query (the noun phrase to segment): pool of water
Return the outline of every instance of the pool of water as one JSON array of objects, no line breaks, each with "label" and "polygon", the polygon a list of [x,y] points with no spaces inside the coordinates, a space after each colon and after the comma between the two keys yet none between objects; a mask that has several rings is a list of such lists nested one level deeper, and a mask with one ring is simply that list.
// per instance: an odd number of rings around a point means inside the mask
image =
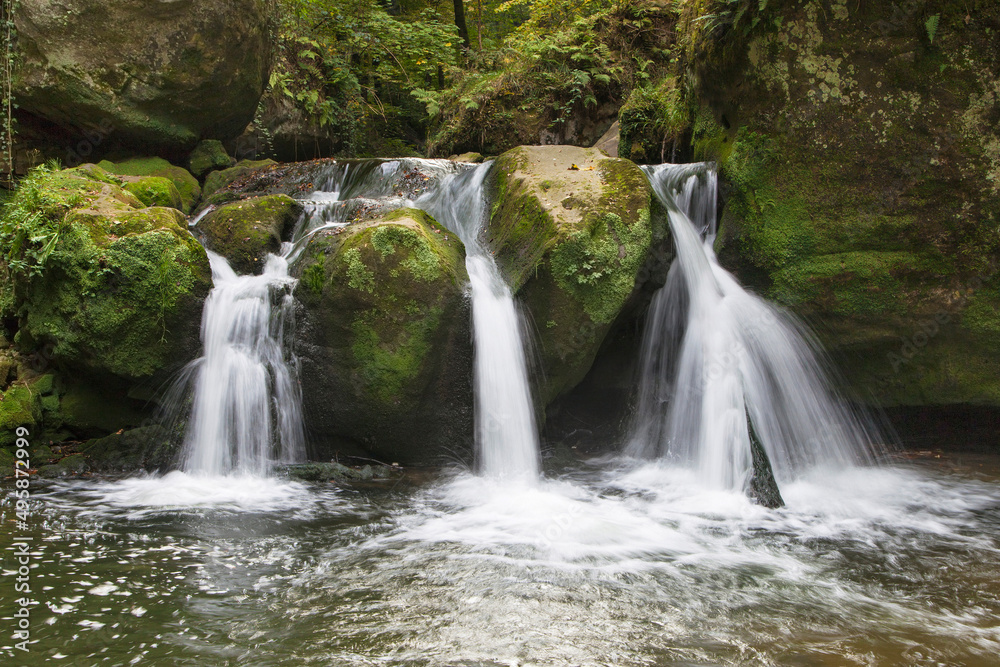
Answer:
[{"label": "pool of water", "polygon": [[705,490],[687,471],[664,465],[605,459],[552,472],[538,486],[506,485],[450,470],[425,480],[356,487],[241,478],[198,478],[179,473],[147,478],[35,482],[30,532],[34,545],[30,652],[13,650],[13,503],[7,487],[2,505],[4,576],[0,591],[0,655],[16,664],[169,665],[996,665],[1000,649],[1000,473],[995,458],[966,462],[929,458],[870,469],[819,471],[782,489],[787,508],[768,511],[733,493]]}]

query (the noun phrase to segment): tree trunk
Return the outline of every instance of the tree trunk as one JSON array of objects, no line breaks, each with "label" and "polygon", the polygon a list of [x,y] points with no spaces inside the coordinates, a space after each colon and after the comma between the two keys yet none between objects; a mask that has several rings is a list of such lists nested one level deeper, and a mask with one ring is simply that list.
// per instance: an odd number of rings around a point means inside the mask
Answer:
[{"label": "tree trunk", "polygon": [[470,49],[471,45],[464,9],[464,0],[454,0],[455,22],[462,40],[466,49]]}]

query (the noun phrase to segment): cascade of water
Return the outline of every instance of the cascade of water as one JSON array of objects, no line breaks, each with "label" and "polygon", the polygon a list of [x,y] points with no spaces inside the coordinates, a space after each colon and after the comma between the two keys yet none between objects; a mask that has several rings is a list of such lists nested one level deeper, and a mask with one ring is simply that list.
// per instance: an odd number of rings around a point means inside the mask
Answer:
[{"label": "cascade of water", "polygon": [[[299,459],[303,453],[299,387],[282,346],[283,328],[295,281],[288,276],[288,263],[295,260],[312,234],[322,229],[344,226],[359,216],[411,205],[425,210],[460,237],[465,244],[471,288],[475,342],[476,434],[480,468],[486,476],[534,480],[539,475],[539,446],[523,341],[524,329],[511,292],[494,261],[479,239],[486,216],[482,185],[491,165],[464,167],[448,160],[372,160],[330,164],[311,177],[321,188],[302,201],[306,211],[281,256],[270,256],[262,276],[237,276],[222,257],[210,253],[215,287],[206,303],[202,333],[205,355],[194,364],[196,374],[194,406],[186,438],[185,471],[217,474],[233,471],[265,473],[276,453],[282,461]],[[424,191],[415,201],[400,193],[406,179],[419,172]],[[282,301],[272,301],[276,294],[283,294]]]},{"label": "cascade of water", "polygon": [[209,252],[214,286],[204,306],[202,326],[203,357],[194,362],[195,381],[193,405],[185,440],[183,468],[187,473],[213,475],[232,474],[265,475],[274,462],[295,462],[304,458],[304,441],[300,408],[301,400],[293,360],[289,361],[284,349],[285,325],[291,315],[294,280],[288,276],[288,265],[283,257],[269,255],[262,275],[237,275],[222,256]]},{"label": "cascade of water", "polygon": [[525,332],[510,289],[480,237],[486,218],[483,183],[492,165],[487,164],[472,168],[465,168],[444,177],[436,187],[416,200],[415,204],[459,236],[466,248],[466,264],[470,279],[475,347],[476,434],[480,470],[485,476],[534,480],[539,476],[539,443],[528,376],[528,368],[523,339]]},{"label": "cascade of water", "polygon": [[667,210],[677,256],[663,288],[653,298],[643,337],[638,405],[627,453],[640,457],[663,456],[696,466],[704,483],[721,488],[746,489],[753,471],[749,419],[767,455],[779,484],[804,470],[819,465],[843,466],[874,461],[876,432],[867,419],[852,413],[831,388],[817,343],[807,330],[783,312],[743,289],[735,278],[719,266],[712,248],[715,235],[716,176],[710,165],[665,165],[644,168],[658,199]]}]

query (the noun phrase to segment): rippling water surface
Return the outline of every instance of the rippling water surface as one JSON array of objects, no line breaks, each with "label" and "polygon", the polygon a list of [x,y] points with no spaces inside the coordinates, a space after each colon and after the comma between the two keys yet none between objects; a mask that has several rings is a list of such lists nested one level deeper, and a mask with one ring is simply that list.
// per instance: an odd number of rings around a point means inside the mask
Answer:
[{"label": "rippling water surface", "polygon": [[[490,482],[461,472],[445,473],[428,482],[349,487],[242,478],[197,478],[178,472],[159,478],[36,484],[32,534],[35,539],[31,653],[15,655],[7,629],[0,640],[0,655],[15,656],[16,664],[281,665],[996,665],[1000,649],[1000,482],[995,462],[965,466],[903,462],[886,468],[817,473],[782,489],[788,508],[771,512],[734,493],[705,491],[688,472],[664,465],[606,460],[597,465],[578,464],[533,487]],[[0,593],[2,623],[12,623],[10,530],[3,534],[5,582]],[[2,509],[4,524],[13,525],[13,502],[6,497]]]}]

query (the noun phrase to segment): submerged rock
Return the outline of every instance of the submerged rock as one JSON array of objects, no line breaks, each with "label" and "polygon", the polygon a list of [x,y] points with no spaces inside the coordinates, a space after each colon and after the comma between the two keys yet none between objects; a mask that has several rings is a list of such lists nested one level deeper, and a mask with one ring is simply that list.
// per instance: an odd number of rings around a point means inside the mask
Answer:
[{"label": "submerged rock", "polygon": [[256,0],[141,2],[106,2],[102,0],[76,0],[68,4],[34,0],[20,0],[14,19],[21,58],[15,81],[15,94],[22,113],[51,123],[75,137],[97,132],[101,149],[115,145],[146,147],[150,152],[180,155],[191,150],[201,138],[229,139],[238,136],[252,119],[268,79],[271,55],[269,3]]},{"label": "submerged rock", "polygon": [[233,269],[239,273],[260,273],[268,253],[279,253],[282,241],[289,240],[295,225],[302,213],[302,205],[284,194],[252,198],[220,207],[212,211],[199,221],[197,228],[205,237],[206,245],[210,250],[226,257]]},{"label": "submerged rock", "polygon": [[588,371],[607,333],[635,290],[638,275],[649,254],[653,237],[651,218],[651,187],[642,171],[629,161],[604,156],[599,150],[560,146],[516,148],[497,159],[493,172],[494,203],[485,237],[500,267],[530,315],[536,329],[543,379],[539,398],[546,404],[578,383]]},{"label": "submerged rock", "polygon": [[297,323],[297,353],[301,362],[301,379],[305,414],[310,436],[322,454],[352,444],[388,460],[406,462],[431,462],[468,445],[473,433],[472,355],[463,244],[421,210],[401,209],[374,220],[315,234],[294,271],[300,282],[295,293],[303,308]]}]

